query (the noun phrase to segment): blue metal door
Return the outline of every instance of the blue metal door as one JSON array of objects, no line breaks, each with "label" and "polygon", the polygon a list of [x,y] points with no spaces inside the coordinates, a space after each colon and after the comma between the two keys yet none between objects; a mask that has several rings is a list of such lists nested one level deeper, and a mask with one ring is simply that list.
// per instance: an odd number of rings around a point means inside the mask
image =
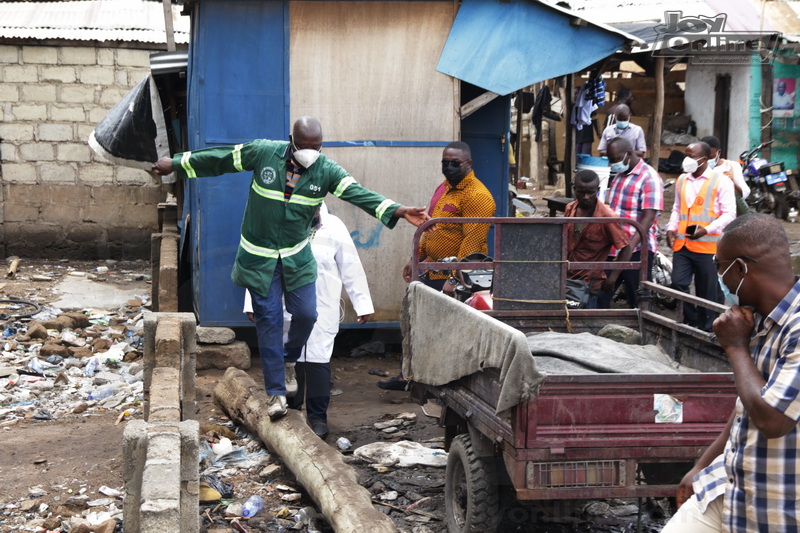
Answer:
[{"label": "blue metal door", "polygon": [[[278,139],[287,138],[289,118],[288,95],[289,62],[288,55],[288,2],[281,0],[204,0],[196,6],[190,54],[188,98],[189,106],[188,130],[190,150],[212,146],[243,143],[257,138]],[[187,180],[183,221],[191,250],[194,308],[201,326],[238,326],[251,325],[241,312],[244,289],[233,284],[230,276],[239,240],[241,222],[250,182],[250,172]]]},{"label": "blue metal door", "polygon": [[[500,96],[461,121],[461,139],[469,145],[472,151],[473,167],[477,176],[493,195],[497,208],[495,216],[508,216],[508,194],[509,172],[508,138],[510,119],[510,96]],[[461,106],[482,94],[485,90],[465,82],[461,82]],[[494,231],[489,234],[489,254],[493,256]]]}]

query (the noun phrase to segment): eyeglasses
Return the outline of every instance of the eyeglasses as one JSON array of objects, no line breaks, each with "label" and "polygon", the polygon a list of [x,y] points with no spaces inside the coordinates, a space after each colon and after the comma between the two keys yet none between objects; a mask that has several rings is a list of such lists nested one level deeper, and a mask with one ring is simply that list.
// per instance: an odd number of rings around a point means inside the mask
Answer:
[{"label": "eyeglasses", "polygon": [[441,162],[442,166],[444,167],[451,166],[449,167],[459,168],[464,162],[465,161],[443,159]]},{"label": "eyeglasses", "polygon": [[714,265],[717,271],[719,271],[722,264],[727,263],[733,262],[737,259],[741,259],[753,262],[754,263],[758,263],[757,259],[744,255],[740,256],[730,259],[719,260],[715,254],[712,258],[712,262]]}]

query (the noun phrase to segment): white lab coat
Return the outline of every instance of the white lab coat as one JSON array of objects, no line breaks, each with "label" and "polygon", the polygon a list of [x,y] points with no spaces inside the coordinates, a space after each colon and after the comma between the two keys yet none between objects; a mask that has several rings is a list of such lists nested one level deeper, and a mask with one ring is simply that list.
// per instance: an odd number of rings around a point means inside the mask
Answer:
[{"label": "white lab coat", "polygon": [[[323,203],[321,211],[321,226],[316,232],[311,243],[312,251],[317,263],[318,276],[316,282],[317,307],[318,317],[299,362],[328,363],[331,357],[335,337],[339,330],[339,325],[343,317],[343,303],[341,297],[343,285],[357,316],[371,315],[374,310],[365,273],[354,244],[346,226],[338,217],[329,213]],[[250,294],[247,290],[245,294],[244,313],[252,312],[252,303]],[[284,310],[284,333],[288,331],[290,316]]]}]

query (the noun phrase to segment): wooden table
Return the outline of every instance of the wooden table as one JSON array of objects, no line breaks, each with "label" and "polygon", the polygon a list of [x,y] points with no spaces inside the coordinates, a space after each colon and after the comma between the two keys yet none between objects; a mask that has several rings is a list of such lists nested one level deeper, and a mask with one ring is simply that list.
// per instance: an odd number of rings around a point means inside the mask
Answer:
[{"label": "wooden table", "polygon": [[567,205],[576,199],[572,198],[558,197],[544,197],[543,199],[547,202],[547,206],[549,210],[549,217],[555,217],[558,212],[564,212]]}]

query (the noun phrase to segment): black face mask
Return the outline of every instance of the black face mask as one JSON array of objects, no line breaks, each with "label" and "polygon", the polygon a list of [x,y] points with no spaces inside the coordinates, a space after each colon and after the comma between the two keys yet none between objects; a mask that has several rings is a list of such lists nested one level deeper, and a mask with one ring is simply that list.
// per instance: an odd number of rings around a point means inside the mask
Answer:
[{"label": "black face mask", "polygon": [[448,163],[442,162],[442,173],[451,185],[456,185],[462,180],[465,175],[462,169],[461,165],[457,166],[453,166]]}]

